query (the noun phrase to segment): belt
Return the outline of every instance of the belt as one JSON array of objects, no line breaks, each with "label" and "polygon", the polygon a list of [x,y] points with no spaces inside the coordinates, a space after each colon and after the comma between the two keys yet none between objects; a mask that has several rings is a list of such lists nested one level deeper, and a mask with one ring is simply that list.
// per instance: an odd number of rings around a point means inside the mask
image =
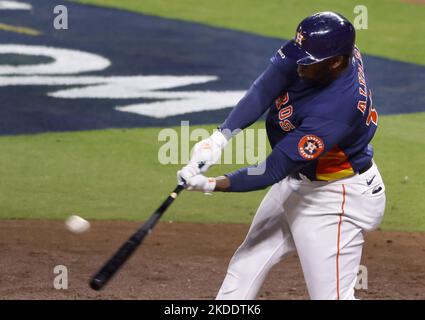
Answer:
[{"label": "belt", "polygon": [[[369,170],[373,165],[373,161],[372,160],[368,162],[363,168],[358,171],[358,174],[362,174]],[[290,177],[299,180],[303,180],[298,172],[297,173],[293,173],[288,176]],[[311,180],[314,181],[323,181],[321,180]]]},{"label": "belt", "polygon": [[361,174],[365,173],[368,170],[373,166],[373,164],[372,160],[370,161],[360,170],[359,171],[358,173]]}]

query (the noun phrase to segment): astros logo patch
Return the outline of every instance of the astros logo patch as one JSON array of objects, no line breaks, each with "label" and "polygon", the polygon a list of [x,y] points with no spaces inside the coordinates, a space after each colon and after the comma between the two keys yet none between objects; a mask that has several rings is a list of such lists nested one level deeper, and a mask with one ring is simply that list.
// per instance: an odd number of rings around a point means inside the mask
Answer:
[{"label": "astros logo patch", "polygon": [[322,140],[318,137],[314,135],[307,135],[303,137],[299,141],[298,145],[298,149],[299,153],[304,159],[311,160],[316,158],[323,152],[324,148],[324,144]]}]

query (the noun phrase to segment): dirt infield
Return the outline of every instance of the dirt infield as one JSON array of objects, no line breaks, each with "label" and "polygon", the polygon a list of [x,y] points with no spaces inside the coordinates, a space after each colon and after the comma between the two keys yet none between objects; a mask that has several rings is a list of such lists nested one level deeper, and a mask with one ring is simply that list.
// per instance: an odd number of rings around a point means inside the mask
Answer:
[{"label": "dirt infield", "polygon": [[[75,235],[66,231],[62,221],[14,220],[0,221],[0,299],[213,299],[221,283],[231,256],[247,232],[248,225],[194,224],[164,222],[159,225],[122,270],[103,292],[95,292],[88,288],[87,281],[89,277],[134,230],[138,227],[139,223],[115,221],[93,222],[91,231],[82,235]],[[425,299],[425,276],[423,272],[425,263],[425,233],[406,233],[377,231],[367,235],[362,264],[368,267],[368,290],[358,290],[357,297],[364,299]],[[297,256],[293,255],[273,268],[261,292],[259,299],[306,299],[308,297]],[[69,272],[69,290],[56,290],[53,286],[54,275],[53,268],[57,265],[66,265]]]}]

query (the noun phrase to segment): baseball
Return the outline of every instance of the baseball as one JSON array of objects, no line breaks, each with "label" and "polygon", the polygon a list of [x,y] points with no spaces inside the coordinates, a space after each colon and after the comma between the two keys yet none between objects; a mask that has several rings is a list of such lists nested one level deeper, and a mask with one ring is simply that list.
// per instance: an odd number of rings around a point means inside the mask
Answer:
[{"label": "baseball", "polygon": [[71,215],[65,222],[65,224],[68,230],[74,233],[80,234],[85,232],[89,230],[90,226],[90,224],[88,221],[81,217],[76,215]]}]

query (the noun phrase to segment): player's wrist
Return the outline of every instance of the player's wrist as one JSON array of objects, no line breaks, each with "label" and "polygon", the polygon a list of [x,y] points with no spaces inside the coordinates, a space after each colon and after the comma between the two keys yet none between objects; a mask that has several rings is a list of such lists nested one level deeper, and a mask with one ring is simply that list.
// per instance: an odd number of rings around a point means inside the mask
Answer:
[{"label": "player's wrist", "polygon": [[216,184],[216,179],[211,177],[206,177],[202,175],[196,175],[188,180],[186,186],[188,191],[199,191],[207,193],[211,193],[215,190]]},{"label": "player's wrist", "polygon": [[207,181],[204,188],[204,192],[209,193],[213,193],[211,192],[215,191],[216,183],[216,179],[212,177],[207,177]]},{"label": "player's wrist", "polygon": [[224,192],[229,190],[231,184],[230,179],[226,176],[220,176],[215,178],[215,186],[214,190],[217,191],[222,191]]},{"label": "player's wrist", "polygon": [[210,138],[220,149],[224,149],[226,146],[228,142],[228,138],[220,131],[215,131],[210,137]]}]

